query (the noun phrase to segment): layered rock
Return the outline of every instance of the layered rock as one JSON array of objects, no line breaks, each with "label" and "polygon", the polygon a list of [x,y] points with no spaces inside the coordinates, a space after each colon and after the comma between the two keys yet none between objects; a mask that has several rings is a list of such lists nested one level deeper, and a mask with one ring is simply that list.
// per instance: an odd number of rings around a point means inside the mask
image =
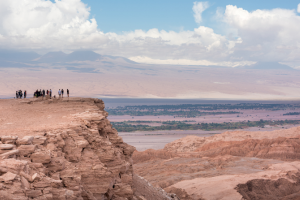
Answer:
[{"label": "layered rock", "polygon": [[[133,191],[132,187],[133,183],[133,172],[131,156],[135,148],[125,143],[115,130],[107,119],[107,112],[104,111],[104,106],[103,101],[96,99],[81,99],[80,102],[87,104],[92,108],[94,108],[82,113],[77,113],[72,116],[72,120],[77,121],[79,125],[62,128],[45,130],[44,135],[27,135],[23,137],[5,135],[1,136],[0,153],[0,195],[1,199],[16,199],[57,200],[72,199],[76,200],[129,199],[133,199]],[[36,102],[30,102],[33,107]]]},{"label": "layered rock", "polygon": [[164,149],[160,150],[147,150],[143,152],[136,152],[133,154],[134,164],[134,171],[139,175],[144,177],[154,185],[162,187],[165,191],[175,193],[183,200],[211,200],[270,199],[278,200],[282,199],[289,200],[299,199],[300,161],[300,127],[296,127],[291,129],[266,132],[230,131],[209,137],[205,137],[189,136],[172,142],[166,145]]}]

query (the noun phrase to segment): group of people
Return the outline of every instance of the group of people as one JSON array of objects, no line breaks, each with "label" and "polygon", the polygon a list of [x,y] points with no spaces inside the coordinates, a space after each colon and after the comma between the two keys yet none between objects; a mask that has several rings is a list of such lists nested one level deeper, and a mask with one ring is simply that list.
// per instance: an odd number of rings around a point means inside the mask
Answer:
[{"label": "group of people", "polygon": [[[60,91],[60,88],[58,92],[59,98],[62,97],[63,99],[64,91],[62,88]],[[67,95],[69,98],[69,89],[67,89]]]},{"label": "group of people", "polygon": [[[41,97],[45,97],[45,95],[50,96],[51,99],[52,97],[52,91],[51,89],[46,91],[43,89],[44,90],[39,89],[41,90],[36,90],[35,94],[34,92],[34,97],[39,98],[37,97],[43,96]],[[59,89],[58,92],[59,98],[61,98],[62,97],[63,99],[64,91],[63,89]],[[69,98],[69,89],[67,89],[67,95]]]},{"label": "group of people", "polygon": [[[45,97],[47,94],[47,96],[49,95],[51,99],[52,97],[52,90],[50,89],[51,90],[46,90],[46,92],[43,88],[43,90],[39,89],[41,90],[36,90],[33,95],[33,97],[37,98],[40,97]],[[16,98],[22,98],[24,94],[24,98],[26,98],[27,94],[26,89],[23,94],[22,90],[18,90],[20,91],[16,91]],[[59,88],[58,93],[59,98],[63,98],[64,94],[64,90]],[[69,89],[67,89],[67,97],[69,97]]]},{"label": "group of people", "polygon": [[34,93],[34,97],[38,98],[39,97],[45,97],[47,91],[47,95],[50,95],[50,99],[52,96],[52,90],[51,89],[46,91],[43,89],[44,90],[39,89],[41,90],[36,90]]},{"label": "group of people", "polygon": [[23,90],[20,90],[16,91],[16,97],[17,99],[20,98],[20,100],[23,96],[24,94],[24,98],[26,98],[27,94],[26,90],[25,89],[24,93],[21,91]]}]

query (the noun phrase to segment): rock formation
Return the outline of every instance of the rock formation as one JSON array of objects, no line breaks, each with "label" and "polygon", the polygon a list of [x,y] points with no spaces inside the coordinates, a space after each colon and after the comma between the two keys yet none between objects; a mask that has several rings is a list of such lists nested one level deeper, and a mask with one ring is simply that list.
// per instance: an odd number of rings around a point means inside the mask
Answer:
[{"label": "rock formation", "polygon": [[4,199],[75,199],[128,199],[133,197],[132,182],[132,177],[133,173],[131,156],[135,148],[123,142],[106,118],[107,114],[104,110],[104,106],[103,101],[95,99],[80,99],[82,103],[94,104],[94,110],[74,115],[74,120],[81,121],[82,125],[76,127],[46,131],[43,136],[28,135],[23,137],[13,136],[1,136],[1,142],[0,146],[1,152],[0,157],[1,185],[0,196]]},{"label": "rock formation", "polygon": [[[0,100],[0,118],[4,117],[0,121],[0,199],[11,200],[26,200],[30,199],[41,200],[135,200],[146,197],[143,191],[138,191],[137,183],[143,179],[137,176],[133,180],[132,154],[135,148],[125,143],[107,119],[108,114],[104,109],[104,104],[102,100],[85,98],[70,98],[62,100],[44,99],[10,100]],[[155,191],[166,200],[175,199],[160,191]],[[145,184],[146,190],[153,189],[151,185]],[[16,124],[18,126],[10,126]]]},{"label": "rock formation", "polygon": [[172,142],[166,145],[164,149],[160,150],[147,150],[143,152],[134,152],[133,156],[134,168],[135,173],[146,178],[153,185],[158,186],[171,193],[175,193],[182,200],[237,200],[244,199],[250,200],[254,199],[289,200],[300,199],[300,126],[286,130],[267,132],[228,131],[221,134],[208,137],[189,136]]}]

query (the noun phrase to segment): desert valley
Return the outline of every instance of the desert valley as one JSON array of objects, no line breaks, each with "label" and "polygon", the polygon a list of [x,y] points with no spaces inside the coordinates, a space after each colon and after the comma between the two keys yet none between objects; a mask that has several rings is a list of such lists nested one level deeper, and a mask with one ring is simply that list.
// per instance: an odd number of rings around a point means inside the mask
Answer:
[{"label": "desert valley", "polygon": [[142,0],[0,0],[0,200],[300,200],[300,33],[300,0],[279,1],[269,0],[242,1],[238,0]]},{"label": "desert valley", "polygon": [[[1,185],[0,195],[2,199],[73,199],[77,199],[160,200],[179,199],[183,200],[252,199],[299,199],[299,162],[300,128],[296,126],[291,128],[285,127],[270,131],[262,131],[232,130],[210,135],[181,135],[180,138],[168,143],[161,148],[142,150],[137,151],[135,147],[125,143],[111,123],[107,118],[108,114],[104,108],[104,102],[98,99],[80,98],[49,99],[40,97],[25,99],[0,99],[0,132],[1,144],[0,177]],[[165,135],[156,135],[157,139]]]}]

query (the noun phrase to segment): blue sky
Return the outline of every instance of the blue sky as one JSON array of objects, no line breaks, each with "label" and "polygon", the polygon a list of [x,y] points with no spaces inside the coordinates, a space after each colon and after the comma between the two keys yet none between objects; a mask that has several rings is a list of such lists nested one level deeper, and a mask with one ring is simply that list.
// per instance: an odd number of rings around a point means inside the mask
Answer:
[{"label": "blue sky", "polygon": [[[90,17],[96,19],[100,30],[107,32],[114,32],[119,33],[123,31],[132,31],[136,29],[148,30],[152,28],[169,31],[170,30],[178,31],[182,30],[192,30],[198,26],[194,19],[192,9],[194,0],[117,0],[81,0],[91,8],[91,13]],[[210,7],[203,12],[203,20],[201,24],[208,27],[214,27],[216,22],[212,20],[218,8],[225,10],[226,5],[235,5],[249,11],[253,11],[259,9],[272,9],[276,8],[289,9],[297,9],[297,6],[300,2],[300,0],[250,0],[215,0],[213,1],[208,1]]]}]

